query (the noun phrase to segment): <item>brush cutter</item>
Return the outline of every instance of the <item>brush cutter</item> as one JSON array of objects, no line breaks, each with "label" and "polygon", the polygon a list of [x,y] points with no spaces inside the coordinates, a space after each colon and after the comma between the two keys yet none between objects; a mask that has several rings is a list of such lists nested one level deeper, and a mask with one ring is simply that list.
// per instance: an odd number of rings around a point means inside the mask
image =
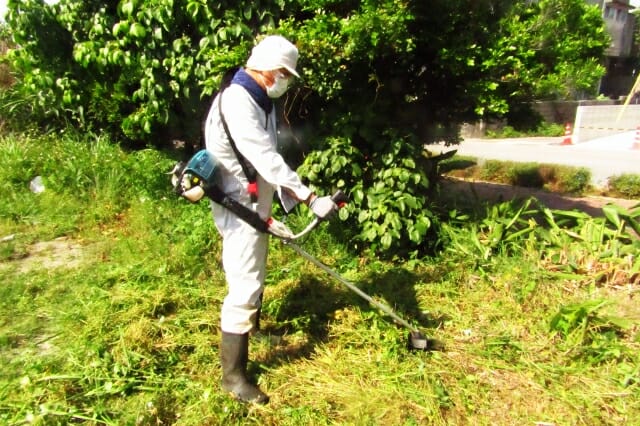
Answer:
[{"label": "brush cutter", "polygon": [[[291,248],[303,257],[321,269],[346,287],[389,316],[398,324],[403,326],[409,331],[408,336],[408,348],[411,350],[420,350],[424,351],[439,350],[443,349],[442,343],[434,339],[429,338],[423,334],[420,330],[413,326],[406,320],[399,315],[389,306],[374,299],[351,282],[346,279],[306,251],[299,245],[293,241],[307,234],[319,224],[319,220],[316,217],[303,231],[290,238],[279,237],[283,243]],[[332,200],[341,208],[346,203],[347,199],[344,193],[338,191],[332,196]]]},{"label": "brush cutter", "polygon": [[[233,212],[240,218],[259,231],[270,234],[280,239],[283,243],[314,264],[374,306],[391,317],[396,322],[409,330],[408,339],[408,347],[412,350],[442,350],[443,346],[438,340],[428,338],[421,332],[387,305],[377,301],[300,247],[295,241],[308,234],[321,222],[317,217],[299,233],[295,234],[283,223],[272,218],[265,221],[255,212],[232,198],[223,192],[216,183],[216,170],[217,166],[215,160],[205,149],[195,154],[187,164],[179,162],[170,173],[175,192],[192,202],[197,202],[205,196]],[[338,191],[331,197],[340,209],[348,202],[346,196],[342,191]]]}]

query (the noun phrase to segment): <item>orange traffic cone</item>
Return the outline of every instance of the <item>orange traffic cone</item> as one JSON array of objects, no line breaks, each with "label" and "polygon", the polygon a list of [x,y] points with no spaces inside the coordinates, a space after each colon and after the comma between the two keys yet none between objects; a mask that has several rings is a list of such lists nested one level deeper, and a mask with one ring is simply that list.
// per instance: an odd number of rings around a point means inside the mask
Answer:
[{"label": "orange traffic cone", "polygon": [[636,130],[635,139],[631,149],[636,150],[640,150],[640,126],[638,126]]},{"label": "orange traffic cone", "polygon": [[562,145],[572,145],[572,132],[571,123],[566,123],[565,128],[565,133],[564,138],[561,144]]}]

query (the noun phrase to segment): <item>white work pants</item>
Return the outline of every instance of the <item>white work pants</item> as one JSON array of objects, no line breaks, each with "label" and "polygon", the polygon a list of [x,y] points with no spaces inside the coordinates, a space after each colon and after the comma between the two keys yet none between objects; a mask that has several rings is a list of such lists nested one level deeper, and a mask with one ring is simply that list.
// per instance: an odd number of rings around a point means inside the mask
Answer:
[{"label": "white work pants", "polygon": [[223,239],[222,260],[228,287],[228,292],[223,302],[221,313],[221,328],[223,332],[238,334],[248,333],[255,325],[256,314],[260,307],[265,278],[268,247],[268,235],[259,232],[223,207],[214,204],[212,208],[216,225]]}]

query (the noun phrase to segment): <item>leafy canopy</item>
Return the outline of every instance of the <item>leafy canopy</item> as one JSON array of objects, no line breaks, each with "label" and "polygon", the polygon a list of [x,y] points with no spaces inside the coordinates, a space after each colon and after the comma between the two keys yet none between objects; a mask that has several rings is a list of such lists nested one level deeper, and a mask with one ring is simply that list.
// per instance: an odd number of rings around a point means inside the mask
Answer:
[{"label": "leafy canopy", "polygon": [[544,0],[539,2],[500,0],[453,1],[393,0],[243,0],[208,2],[201,0],[124,0],[117,2],[63,0],[50,6],[41,0],[9,0],[7,22],[16,46],[8,55],[17,79],[3,110],[46,127],[71,125],[84,130],[103,133],[130,144],[163,146],[176,139],[197,143],[201,137],[201,121],[225,70],[243,64],[257,36],[278,31],[298,44],[301,54],[299,65],[303,78],[290,90],[281,109],[295,136],[313,149],[300,172],[324,192],[337,188],[346,189],[354,200],[341,216],[352,221],[361,240],[377,249],[411,250],[429,247],[427,236],[436,218],[428,195],[436,175],[434,162],[423,156],[422,144],[434,141],[457,144],[460,123],[506,114],[517,105],[533,99],[562,99],[591,93],[603,71],[599,63],[608,40],[598,9],[580,0]]}]

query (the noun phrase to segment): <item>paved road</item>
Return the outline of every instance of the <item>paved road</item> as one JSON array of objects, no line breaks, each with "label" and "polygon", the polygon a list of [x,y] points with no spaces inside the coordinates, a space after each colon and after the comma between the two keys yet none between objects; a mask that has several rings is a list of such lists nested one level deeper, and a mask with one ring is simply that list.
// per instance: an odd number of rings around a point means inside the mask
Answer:
[{"label": "paved road", "polygon": [[521,162],[531,162],[585,167],[591,170],[592,176],[592,184],[599,186],[606,186],[609,177],[625,173],[640,174],[640,149],[637,145],[635,132],[631,132],[572,145],[563,145],[564,137],[544,138],[486,139],[465,139],[459,146],[446,148],[441,145],[427,146],[430,151],[437,153],[457,149],[459,155],[476,157],[480,159],[490,159]]}]

